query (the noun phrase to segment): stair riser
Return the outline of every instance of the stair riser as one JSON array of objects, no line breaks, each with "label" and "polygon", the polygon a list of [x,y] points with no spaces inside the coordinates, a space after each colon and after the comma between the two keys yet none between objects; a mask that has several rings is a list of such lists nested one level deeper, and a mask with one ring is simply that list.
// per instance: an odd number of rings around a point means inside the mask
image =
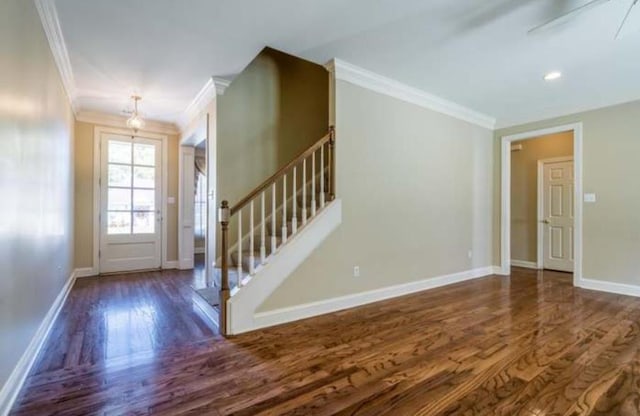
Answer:
[{"label": "stair riser", "polygon": [[[241,261],[242,261],[242,268],[247,274],[250,270],[250,257],[249,253],[243,253]],[[237,252],[231,254],[231,268],[237,268],[238,264]],[[260,265],[260,255],[256,252],[254,255],[254,269]]]},{"label": "stair riser", "polygon": [[[275,237],[281,238],[283,234],[282,225],[282,220],[280,219],[276,221]],[[293,224],[290,219],[287,223],[287,236],[290,236],[292,234]],[[267,234],[269,238],[273,235],[272,230],[272,223],[269,221],[267,229]],[[302,221],[300,218],[297,222],[298,229],[302,225]]]}]

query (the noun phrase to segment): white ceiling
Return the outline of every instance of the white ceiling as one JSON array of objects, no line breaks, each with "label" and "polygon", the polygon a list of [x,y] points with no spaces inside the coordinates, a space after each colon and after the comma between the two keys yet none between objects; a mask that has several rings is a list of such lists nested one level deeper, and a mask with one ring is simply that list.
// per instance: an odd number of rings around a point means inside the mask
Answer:
[{"label": "white ceiling", "polygon": [[[584,14],[570,23],[533,36],[527,35],[527,30],[571,8],[584,4],[586,0],[272,0],[50,0],[55,2],[72,69],[78,110],[119,114],[130,105],[128,98],[134,91],[142,95],[141,110],[147,118],[175,123],[212,75],[231,79],[266,45],[322,64],[334,57],[450,100],[496,118],[502,126],[640,99],[640,4],[622,39],[612,40],[618,25],[632,0],[613,0]],[[545,83],[541,77],[550,70],[561,70],[565,75],[559,82]]]}]

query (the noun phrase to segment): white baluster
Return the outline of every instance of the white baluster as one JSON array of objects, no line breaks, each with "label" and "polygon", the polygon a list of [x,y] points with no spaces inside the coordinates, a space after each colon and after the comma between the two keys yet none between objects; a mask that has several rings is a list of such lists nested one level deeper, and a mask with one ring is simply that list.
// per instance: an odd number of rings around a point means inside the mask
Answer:
[{"label": "white baluster", "polygon": [[271,255],[275,252],[277,248],[276,225],[277,220],[276,201],[276,183],[274,182],[272,186],[272,199],[271,222]]},{"label": "white baluster", "polygon": [[251,200],[250,207],[250,232],[249,236],[250,240],[249,247],[249,273],[254,276],[255,273],[255,260],[254,249],[255,245],[254,238],[254,200]]},{"label": "white baluster", "polygon": [[312,160],[312,181],[311,210],[311,215],[314,216],[316,215],[316,186],[315,184],[316,180],[315,155],[315,151],[311,154]]},{"label": "white baluster", "polygon": [[260,231],[261,236],[260,255],[261,264],[265,263],[266,252],[265,239],[266,238],[265,233],[265,193],[266,192],[262,191],[261,196],[261,233]]},{"label": "white baluster", "polygon": [[292,183],[293,187],[292,194],[293,192],[292,217],[292,235],[296,233],[297,231],[297,193],[296,184],[297,168],[298,167],[294,166],[293,171],[293,176]]},{"label": "white baluster", "polygon": [[242,286],[242,254],[243,246],[242,223],[242,213],[240,209],[238,212],[238,242],[237,275],[238,273],[237,280],[237,286],[240,287]]},{"label": "white baluster", "polygon": [[303,159],[303,165],[302,186],[302,224],[305,225],[307,221],[307,211],[306,202],[307,198],[306,193],[307,186],[306,185],[306,159],[307,158]]},{"label": "white baluster", "polygon": [[324,144],[323,144],[320,149],[320,205],[322,209],[325,205],[325,188],[324,181],[325,183],[324,152]]},{"label": "white baluster", "polygon": [[282,244],[286,243],[287,239],[287,231],[288,233],[287,224],[287,201],[286,192],[287,184],[287,180],[286,173],[283,177],[283,201],[282,214],[283,212],[282,219],[283,223],[282,226]]}]

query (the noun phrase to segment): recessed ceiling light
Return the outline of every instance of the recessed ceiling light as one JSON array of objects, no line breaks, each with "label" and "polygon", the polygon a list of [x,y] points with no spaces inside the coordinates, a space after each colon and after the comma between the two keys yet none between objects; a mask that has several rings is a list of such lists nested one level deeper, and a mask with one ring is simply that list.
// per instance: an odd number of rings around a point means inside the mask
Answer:
[{"label": "recessed ceiling light", "polygon": [[556,80],[562,77],[562,73],[558,71],[553,71],[544,75],[543,79],[546,81],[551,81]]}]

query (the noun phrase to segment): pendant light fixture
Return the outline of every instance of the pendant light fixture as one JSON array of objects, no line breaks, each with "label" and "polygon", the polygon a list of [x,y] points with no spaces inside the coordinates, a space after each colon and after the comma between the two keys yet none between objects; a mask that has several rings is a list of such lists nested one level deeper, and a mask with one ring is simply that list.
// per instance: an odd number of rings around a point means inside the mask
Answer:
[{"label": "pendant light fixture", "polygon": [[145,124],[144,120],[140,116],[138,112],[138,103],[142,98],[139,96],[135,95],[130,97],[134,100],[134,109],[132,114],[130,118],[126,121],[127,127],[132,129],[136,134],[139,130],[144,128]]}]

